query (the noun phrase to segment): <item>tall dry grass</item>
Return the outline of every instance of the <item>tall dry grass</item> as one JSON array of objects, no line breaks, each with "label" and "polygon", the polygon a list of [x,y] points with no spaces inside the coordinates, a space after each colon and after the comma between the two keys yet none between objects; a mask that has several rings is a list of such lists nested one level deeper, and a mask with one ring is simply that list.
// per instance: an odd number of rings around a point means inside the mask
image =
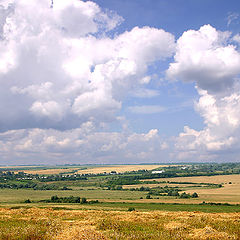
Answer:
[{"label": "tall dry grass", "polygon": [[93,240],[101,240],[114,239],[123,240],[128,239],[140,240],[149,239],[151,240],[168,239],[240,239],[240,213],[224,213],[218,214],[194,212],[165,212],[161,211],[145,212],[139,212],[135,211],[131,212],[80,210],[60,210],[31,208],[32,209],[0,209],[0,239],[3,240]]}]

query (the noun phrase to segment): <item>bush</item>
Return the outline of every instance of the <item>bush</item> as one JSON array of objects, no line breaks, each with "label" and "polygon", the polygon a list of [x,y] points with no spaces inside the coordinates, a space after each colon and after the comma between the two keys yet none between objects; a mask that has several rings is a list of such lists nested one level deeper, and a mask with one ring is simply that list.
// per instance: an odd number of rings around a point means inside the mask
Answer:
[{"label": "bush", "polygon": [[180,198],[191,198],[191,195],[186,193],[187,192],[183,192],[180,196]]},{"label": "bush", "polygon": [[115,189],[118,190],[123,190],[122,186],[116,186]]},{"label": "bush", "polygon": [[51,198],[51,202],[57,202],[59,200],[58,196],[54,195],[56,196],[52,196]]},{"label": "bush", "polygon": [[99,200],[91,200],[87,202],[90,204],[100,203],[99,202]]},{"label": "bush", "polygon": [[194,198],[198,198],[198,194],[195,192],[194,192],[191,197]]},{"label": "bush", "polygon": [[86,198],[82,198],[82,201],[81,201],[80,197],[76,197],[72,196],[68,197],[59,197],[55,195],[56,196],[52,196],[50,200],[42,200],[46,202],[62,203],[80,203],[80,202],[82,203],[83,200],[85,204],[86,201],[87,202]]},{"label": "bush", "polygon": [[146,197],[146,199],[152,199],[149,193]]},{"label": "bush", "polygon": [[179,196],[179,194],[177,190],[173,191],[169,191],[167,195],[170,196]]},{"label": "bush", "polygon": [[135,211],[135,208],[134,207],[130,207],[129,206],[128,211]]}]

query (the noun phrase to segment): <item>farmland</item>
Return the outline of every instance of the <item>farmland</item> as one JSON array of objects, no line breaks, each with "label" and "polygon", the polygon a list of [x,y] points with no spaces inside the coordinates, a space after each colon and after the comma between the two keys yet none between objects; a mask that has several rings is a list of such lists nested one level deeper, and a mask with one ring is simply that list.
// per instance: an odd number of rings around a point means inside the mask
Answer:
[{"label": "farmland", "polygon": [[152,170],[161,167],[167,167],[170,165],[113,165],[111,166],[91,167],[93,168],[89,167],[89,168],[83,170],[79,170],[77,173],[84,174],[94,174],[109,173],[112,171],[117,171],[115,172],[121,173],[133,171],[144,170]]},{"label": "farmland", "polygon": [[[2,173],[0,175],[0,203],[20,203],[27,199],[30,199],[35,202],[57,195],[61,197],[70,196],[68,195],[85,197],[91,200],[98,200],[102,202],[121,202],[152,203],[181,203],[198,204],[202,202],[213,202],[237,204],[240,203],[240,175],[239,164],[210,164],[202,164],[184,165],[113,165],[63,166],[31,166],[27,166],[12,167],[2,167]],[[189,197],[196,192],[198,196],[194,198]],[[184,193],[189,194],[182,197],[180,197]]]},{"label": "farmland", "polygon": [[[240,203],[240,175],[220,175],[222,176],[217,175],[219,176],[190,177],[170,178],[164,179],[167,181],[184,182],[205,183],[210,183],[221,184],[224,186],[221,188],[210,189],[208,188],[202,189],[198,189],[199,196],[200,196],[198,200],[201,201],[225,202],[238,203]],[[185,191],[191,193],[195,190],[190,189]],[[151,179],[157,181],[161,181],[158,179]]]},{"label": "farmland", "polygon": [[[20,239],[14,233],[22,234],[22,239],[147,239],[239,239],[240,207],[240,164],[223,164],[159,165],[123,165],[49,166],[34,166],[2,167],[0,173],[0,239]],[[15,232],[10,231],[15,228]]]}]

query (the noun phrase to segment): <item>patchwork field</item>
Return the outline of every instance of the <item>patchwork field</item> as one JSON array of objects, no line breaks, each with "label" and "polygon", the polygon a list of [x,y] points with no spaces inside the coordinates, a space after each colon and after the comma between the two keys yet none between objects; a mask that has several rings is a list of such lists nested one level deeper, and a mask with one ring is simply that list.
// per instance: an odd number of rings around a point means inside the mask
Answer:
[{"label": "patchwork field", "polygon": [[[199,195],[197,202],[205,201],[214,202],[221,202],[240,203],[240,175],[218,175],[216,176],[184,177],[168,178],[164,179],[165,181],[184,182],[204,183],[208,183],[221,184],[224,186],[221,188],[209,189],[198,189],[197,191]],[[185,192],[192,193],[197,190],[189,190]],[[157,181],[162,181],[162,179],[151,179]]]},{"label": "patchwork field", "polygon": [[9,239],[13,240],[22,239],[55,240],[97,240],[117,239],[121,240],[130,239],[138,240],[149,239],[153,240],[190,239],[239,239],[240,235],[240,213],[224,213],[218,214],[191,212],[164,212],[160,211],[148,212],[139,212],[135,211],[129,212],[86,210],[61,210],[30,208],[32,209],[6,209],[2,208],[0,211],[0,240]]},{"label": "patchwork field", "polygon": [[[116,239],[120,240],[131,239],[141,240],[148,239],[234,239],[240,239],[240,164],[216,165],[211,164],[195,165],[157,165],[124,165],[54,166],[21,166],[14,168],[6,168],[0,171],[0,240],[39,240]],[[215,171],[223,175],[211,176],[206,175]],[[188,177],[193,174],[202,174],[207,176]],[[152,169],[158,169],[158,173],[152,173]],[[79,175],[75,173],[85,173],[90,175]],[[78,203],[73,199],[79,199]]]},{"label": "patchwork field", "polygon": [[150,170],[155,169],[161,167],[166,167],[169,165],[115,165],[111,166],[105,166],[90,168],[78,171],[79,174],[94,174],[105,173],[103,172],[109,173],[112,171],[116,171],[117,173],[121,173],[133,171],[144,170]]},{"label": "patchwork field", "polygon": [[[94,174],[109,173],[112,171],[116,171],[117,173],[121,173],[134,171],[143,170],[152,170],[161,167],[167,167],[170,165],[157,165],[153,164],[155,165],[97,165],[69,166],[55,167],[57,168],[46,166],[1,166],[0,169],[10,169],[16,172],[20,171],[17,169],[20,169],[26,173],[31,174],[47,175],[63,173],[66,172],[66,173],[76,171],[75,173],[82,174]],[[176,165],[171,165],[174,166]]]},{"label": "patchwork field", "polygon": [[32,174],[47,175],[56,174],[63,173],[67,172],[66,173],[80,169],[78,168],[55,168],[57,169],[52,168],[54,169],[50,169],[34,170],[24,170],[25,173]]}]

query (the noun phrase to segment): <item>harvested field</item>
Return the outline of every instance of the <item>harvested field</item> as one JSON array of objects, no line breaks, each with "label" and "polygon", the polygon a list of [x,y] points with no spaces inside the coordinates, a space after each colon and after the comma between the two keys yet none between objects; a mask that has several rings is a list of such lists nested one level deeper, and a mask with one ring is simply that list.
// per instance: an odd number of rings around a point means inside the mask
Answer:
[{"label": "harvested field", "polygon": [[[222,188],[208,189],[204,189],[190,190],[185,192],[191,193],[195,192],[196,190],[199,195],[198,201],[219,202],[240,203],[240,175],[219,175],[217,176],[210,176],[188,177],[166,178],[164,178],[164,181],[184,182],[205,183],[209,183],[222,184],[223,186]],[[154,180],[159,181],[163,181],[163,179],[151,179]]]},{"label": "harvested field", "polygon": [[15,169],[22,168],[24,167],[25,168],[31,168],[36,166],[27,165],[23,165],[25,166],[18,165],[20,166],[0,166],[0,169],[13,169],[17,168]]},{"label": "harvested field", "polygon": [[78,168],[63,168],[65,169],[59,168],[55,168],[57,169],[49,169],[33,170],[24,170],[25,173],[32,174],[47,175],[57,174],[61,173],[74,171],[80,169]]},{"label": "harvested field", "polygon": [[105,166],[90,168],[78,171],[79,174],[98,174],[106,172],[106,173],[110,173],[111,171],[115,171],[119,173],[121,173],[131,171],[146,170],[150,170],[155,169],[161,167],[166,167],[169,165],[117,165],[113,166]]},{"label": "harvested field", "polygon": [[[239,174],[236,174],[232,175],[225,175],[207,176],[203,176],[185,177],[168,178],[164,178],[152,179],[150,180],[161,181],[180,182],[185,182],[204,183],[210,183],[223,184],[227,184],[230,182],[232,182],[234,184],[240,184],[240,176]],[[141,180],[144,181],[149,181],[149,179],[145,180]]]},{"label": "harvested field", "polygon": [[179,184],[163,183],[155,183],[151,184],[143,184],[127,185],[123,185],[123,189],[129,189],[134,188],[147,187],[152,188],[159,187],[163,187],[167,186],[172,187],[193,187],[196,185],[194,184]]},{"label": "harvested field", "polygon": [[82,240],[86,239],[91,240],[101,239],[138,240],[149,239],[153,240],[188,239],[239,239],[240,235],[240,213],[225,213],[217,214],[194,212],[166,212],[162,211],[146,212],[140,212],[134,211],[130,212],[108,211],[84,210],[63,210],[43,209],[40,212],[38,208],[24,209],[2,209],[0,211],[0,240],[8,239],[15,240],[20,239],[61,240]]}]

